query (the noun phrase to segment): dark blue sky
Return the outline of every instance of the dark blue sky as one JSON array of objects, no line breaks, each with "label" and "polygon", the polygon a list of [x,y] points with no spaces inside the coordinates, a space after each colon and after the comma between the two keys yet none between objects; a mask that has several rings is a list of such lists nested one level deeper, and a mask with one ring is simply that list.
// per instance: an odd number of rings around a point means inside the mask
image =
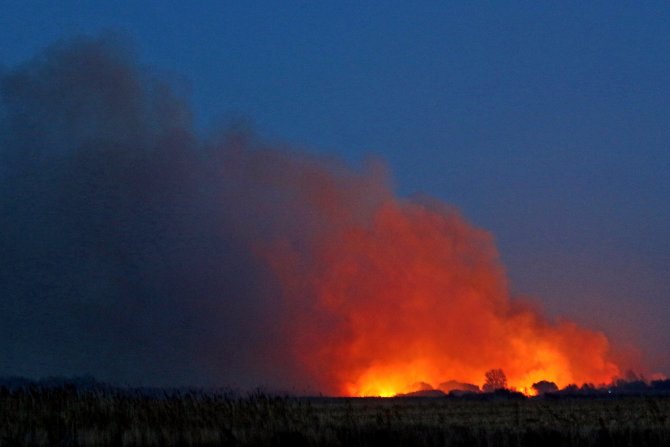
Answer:
[{"label": "dark blue sky", "polygon": [[537,296],[552,315],[565,315],[605,331],[615,340],[640,345],[654,370],[670,373],[670,174],[670,2],[634,2],[219,2],[116,1],[108,2],[60,1],[4,1],[0,27],[0,64],[6,68],[20,64],[57,39],[112,31],[127,37],[143,64],[173,80],[178,90],[190,98],[198,127],[204,132],[235,120],[247,120],[262,137],[340,156],[355,164],[373,154],[389,163],[399,194],[426,193],[459,207],[470,220],[494,233],[515,293]]}]

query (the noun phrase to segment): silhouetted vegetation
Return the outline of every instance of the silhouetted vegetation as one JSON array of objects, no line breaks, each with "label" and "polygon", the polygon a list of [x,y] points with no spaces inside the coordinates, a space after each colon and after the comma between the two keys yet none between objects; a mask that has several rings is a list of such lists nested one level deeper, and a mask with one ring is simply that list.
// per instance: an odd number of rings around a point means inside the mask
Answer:
[{"label": "silhouetted vegetation", "polygon": [[533,384],[532,387],[538,395],[543,395],[549,393],[554,393],[560,390],[554,382],[544,380]]},{"label": "silhouetted vegetation", "polygon": [[482,388],[484,392],[493,392],[497,390],[506,389],[507,387],[507,379],[502,369],[493,369],[485,372],[485,383]]},{"label": "silhouetted vegetation", "polygon": [[[542,398],[529,399],[503,388],[491,393],[472,393],[464,397],[348,398],[319,398],[274,396],[258,392],[246,396],[224,391],[208,392],[185,390],[128,390],[90,384],[82,387],[66,384],[50,387],[27,383],[12,388],[0,386],[0,446],[122,446],[145,445],[160,446],[193,445],[220,446],[387,446],[415,445],[436,446],[602,446],[665,446],[670,445],[670,395],[591,395],[587,397],[550,393]],[[666,381],[647,386],[667,386]]]}]

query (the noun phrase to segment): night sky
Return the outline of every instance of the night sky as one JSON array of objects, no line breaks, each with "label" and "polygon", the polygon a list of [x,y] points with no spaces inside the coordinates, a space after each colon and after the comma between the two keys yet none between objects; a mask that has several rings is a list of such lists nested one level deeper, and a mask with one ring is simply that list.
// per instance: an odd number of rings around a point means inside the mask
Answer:
[{"label": "night sky", "polygon": [[[140,67],[168,83],[190,106],[195,134],[211,137],[230,127],[251,129],[261,141],[340,159],[358,168],[372,159],[387,165],[395,192],[402,197],[423,193],[457,207],[469,221],[493,234],[514,295],[534,297],[551,317],[567,317],[587,327],[604,331],[614,343],[638,351],[647,373],[670,373],[670,93],[670,3],[664,1],[636,2],[217,2],[116,1],[108,2],[60,1],[4,1],[0,20],[0,74],[22,67],[54,43],[72,38],[109,36],[126,48]],[[62,322],[45,331],[46,317],[35,319],[11,306],[21,286],[0,284],[0,305],[11,310],[0,349],[17,369],[0,360],[0,375],[38,375],[89,373],[130,382],[154,370],[144,365],[135,376],[121,366],[105,375],[101,366],[76,372],[55,361],[34,362],[41,348],[31,352],[30,332],[39,324],[40,338],[59,337]],[[86,369],[88,355],[76,351],[77,336],[65,329],[71,341],[57,355],[76,358],[71,364]],[[180,383],[201,380],[179,370],[164,382]],[[137,350],[123,360],[128,366],[145,354]],[[10,266],[13,256],[5,246],[0,262]],[[211,375],[203,373],[202,383],[212,383]],[[180,357],[166,349],[165,358]],[[107,346],[111,356],[118,345]],[[7,214],[1,224],[11,225]]]}]

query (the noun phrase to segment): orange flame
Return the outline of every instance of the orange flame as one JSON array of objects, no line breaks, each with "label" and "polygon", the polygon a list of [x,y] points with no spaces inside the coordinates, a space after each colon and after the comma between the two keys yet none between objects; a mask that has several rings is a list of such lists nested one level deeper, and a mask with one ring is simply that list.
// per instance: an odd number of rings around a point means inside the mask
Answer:
[{"label": "orange flame", "polygon": [[455,380],[482,386],[486,370],[501,368],[506,374],[510,388],[533,394],[532,384],[544,380],[555,382],[560,388],[572,383],[607,383],[621,372],[610,356],[607,338],[601,333],[583,328],[569,321],[549,322],[533,307],[510,298],[506,277],[490,234],[470,225],[455,211],[442,205],[395,200],[389,196],[379,201],[368,217],[354,216],[329,184],[324,188],[308,191],[308,201],[326,215],[328,223],[309,235],[309,244],[299,244],[285,240],[264,248],[263,255],[277,276],[283,291],[286,327],[285,336],[298,362],[323,392],[351,396],[390,396],[426,388],[439,388],[442,381]]}]

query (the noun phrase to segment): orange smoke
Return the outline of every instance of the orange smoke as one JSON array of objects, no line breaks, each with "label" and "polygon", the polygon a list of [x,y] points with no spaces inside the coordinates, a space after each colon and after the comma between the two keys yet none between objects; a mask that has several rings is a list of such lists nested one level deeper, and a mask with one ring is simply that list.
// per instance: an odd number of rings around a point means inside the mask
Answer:
[{"label": "orange smoke", "polygon": [[505,274],[490,234],[470,225],[455,211],[443,205],[393,199],[390,194],[374,203],[364,216],[346,203],[351,197],[334,189],[336,182],[329,181],[324,184],[304,188],[303,197],[328,223],[309,233],[307,245],[284,238],[264,248],[263,255],[278,278],[282,289],[286,340],[301,367],[324,393],[352,396],[388,396],[433,387],[450,380],[482,385],[486,371],[499,367],[506,373],[509,387],[531,394],[531,384],[544,380],[555,382],[560,388],[572,383],[607,383],[621,371],[610,357],[608,342],[604,334],[580,327],[569,321],[549,322],[536,309],[510,298]]}]

